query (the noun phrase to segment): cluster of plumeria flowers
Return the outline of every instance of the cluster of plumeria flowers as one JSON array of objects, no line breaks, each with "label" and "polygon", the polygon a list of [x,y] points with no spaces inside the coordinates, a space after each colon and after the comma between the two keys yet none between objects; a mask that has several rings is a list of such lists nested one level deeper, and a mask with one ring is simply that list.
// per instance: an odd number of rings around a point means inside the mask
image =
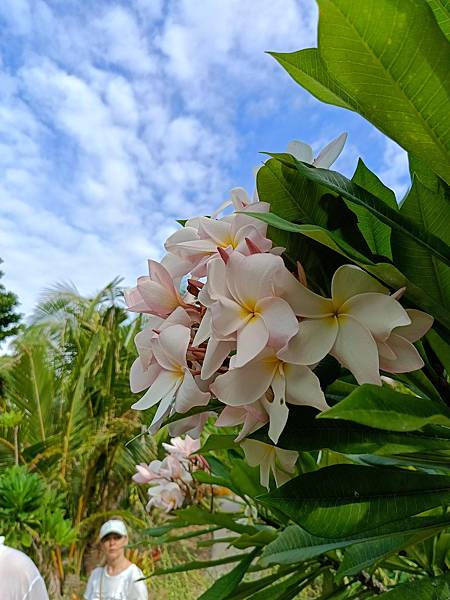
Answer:
[{"label": "cluster of plumeria flowers", "polygon": [[[204,406],[204,412],[171,423],[171,435],[186,433],[198,438],[206,421],[217,413],[206,408],[214,397],[224,405],[214,425],[219,427],[243,425],[236,441],[242,445],[248,465],[260,466],[261,484],[268,487],[271,471],[278,486],[293,475],[298,453],[276,447],[288,419],[290,405],[307,405],[322,411],[329,408],[314,369],[328,353],[352,373],[358,383],[382,384],[380,372],[403,373],[422,368],[423,362],[413,343],[427,332],[434,320],[427,313],[413,309],[404,310],[399,301],[404,289],[393,293],[359,267],[352,265],[341,265],[332,276],[331,298],[323,297],[308,288],[305,274],[300,263],[295,275],[287,269],[282,258],[283,248],[275,247],[267,236],[267,224],[247,213],[269,212],[269,204],[249,197],[241,187],[231,191],[231,200],[220,207],[212,216],[189,219],[182,228],[171,235],[165,243],[166,255],[160,262],[149,260],[149,275],[138,278],[136,287],[126,291],[125,296],[129,311],[148,314],[147,326],[135,337],[139,356],[132,366],[130,379],[132,392],[146,392],[132,407],[142,411],[158,405],[149,431],[154,432],[171,416]],[[341,151],[345,140],[344,133],[331,143],[313,160],[310,147],[300,142],[291,142],[287,150],[298,159],[320,168],[329,168]],[[274,446],[247,437],[266,424]],[[189,275],[187,292],[180,293],[181,279]],[[218,217],[227,205],[232,205],[234,213]]]},{"label": "cluster of plumeria flowers", "polygon": [[149,501],[146,507],[149,512],[154,507],[169,512],[175,509],[198,502],[203,495],[201,484],[194,479],[192,475],[196,470],[209,471],[208,462],[201,456],[195,453],[200,449],[200,441],[192,438],[188,434],[184,439],[180,437],[172,438],[169,443],[162,443],[167,454],[163,460],[154,460],[147,465],[143,464],[136,465],[137,473],[132,477],[136,483],[149,485],[148,491]]}]

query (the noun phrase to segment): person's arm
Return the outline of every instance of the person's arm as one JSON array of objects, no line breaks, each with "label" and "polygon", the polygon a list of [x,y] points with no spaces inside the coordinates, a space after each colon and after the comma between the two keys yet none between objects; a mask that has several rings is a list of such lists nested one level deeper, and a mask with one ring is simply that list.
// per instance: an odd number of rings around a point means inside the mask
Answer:
[{"label": "person's arm", "polygon": [[92,572],[88,580],[87,586],[84,595],[84,599],[86,600],[90,600],[93,596],[93,586],[94,572]]}]

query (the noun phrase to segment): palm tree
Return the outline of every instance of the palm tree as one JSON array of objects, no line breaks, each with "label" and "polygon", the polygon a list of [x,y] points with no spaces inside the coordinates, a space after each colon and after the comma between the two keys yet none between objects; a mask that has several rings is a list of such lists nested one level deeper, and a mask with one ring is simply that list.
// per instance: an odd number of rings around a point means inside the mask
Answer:
[{"label": "palm tree", "polygon": [[68,514],[79,535],[79,543],[72,546],[64,562],[59,549],[57,558],[60,578],[64,578],[63,562],[70,565],[70,569],[80,574],[99,521],[110,514],[121,514],[140,526],[145,518],[142,503],[130,481],[136,463],[153,459],[155,450],[141,434],[145,429],[139,413],[130,409],[133,400],[128,381],[128,373],[135,356],[134,337],[142,325],[141,318],[130,320],[123,306],[119,280],[114,280],[93,298],[83,298],[73,286],[61,285],[47,291],[34,313],[31,323],[15,341],[13,356],[1,358],[0,377],[4,381],[0,401],[4,415],[10,415],[10,422],[0,420],[0,467],[16,462],[38,472],[66,494]]}]

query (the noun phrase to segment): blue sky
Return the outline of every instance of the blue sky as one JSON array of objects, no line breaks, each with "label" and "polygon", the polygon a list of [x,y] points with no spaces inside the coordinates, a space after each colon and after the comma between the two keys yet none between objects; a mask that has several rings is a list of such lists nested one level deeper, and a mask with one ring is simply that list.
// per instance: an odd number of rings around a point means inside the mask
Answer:
[{"label": "blue sky", "polygon": [[359,155],[400,197],[408,185],[407,162],[404,152],[361,118],[345,110],[323,105],[298,87],[264,50],[289,52],[316,45],[317,11],[314,0],[202,0],[125,0],[2,0],[0,9],[0,255],[4,260],[4,284],[19,296],[22,312],[30,313],[42,290],[57,282],[72,281],[82,293],[91,294],[118,275],[124,277],[124,285],[134,285],[136,277],[145,272],[147,258],[161,258],[165,239],[176,227],[175,219],[208,213],[228,197],[231,187],[254,188],[252,169],[262,161],[259,151],[283,151],[291,139],[306,141],[317,150],[344,130],[350,134],[347,145],[334,168],[351,176]]}]

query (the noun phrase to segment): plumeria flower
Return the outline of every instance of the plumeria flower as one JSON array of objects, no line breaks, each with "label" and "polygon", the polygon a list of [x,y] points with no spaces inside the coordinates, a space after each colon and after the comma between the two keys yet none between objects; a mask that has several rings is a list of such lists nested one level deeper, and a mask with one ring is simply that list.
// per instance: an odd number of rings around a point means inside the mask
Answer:
[{"label": "plumeria flower", "polygon": [[[214,297],[218,298],[210,305],[211,317],[211,329],[215,340],[230,340],[230,336],[236,336],[236,354],[234,358],[234,367],[242,366],[259,354],[268,345],[279,348],[283,347],[298,331],[298,322],[289,303],[278,295],[274,285],[277,272],[285,268],[283,261],[280,257],[268,254],[256,254],[249,256],[243,256],[234,252],[228,259],[225,269],[225,279],[226,285],[223,289],[223,295],[218,291]],[[213,282],[215,289],[220,291],[220,282]]]},{"label": "plumeria flower", "polygon": [[272,472],[277,487],[282,485],[292,478],[295,471],[295,465],[298,458],[298,452],[279,448],[253,439],[246,439],[240,444],[244,451],[246,462],[252,467],[260,466],[260,482],[263,487],[269,488],[270,473]]},{"label": "plumeria flower", "polygon": [[136,466],[137,473],[133,475],[132,480],[139,484],[147,484],[153,481],[163,479],[160,472],[161,462],[163,461],[157,460],[152,460],[148,465],[141,463]]},{"label": "plumeria flower", "polygon": [[407,309],[406,312],[411,320],[411,324],[393,329],[388,339],[383,342],[377,342],[380,364],[380,369],[387,372],[394,373],[401,373],[414,371],[423,367],[424,363],[413,343],[426,334],[433,324],[433,317],[424,312],[414,309]]},{"label": "plumeria flower", "polygon": [[130,311],[141,313],[147,313],[164,317],[169,316],[178,306],[187,307],[178,290],[175,286],[173,278],[165,266],[153,260],[149,260],[149,276],[143,276],[138,278],[137,287],[125,290],[125,300]]},{"label": "plumeria flower", "polygon": [[148,494],[150,499],[146,507],[147,511],[154,507],[164,510],[167,513],[175,509],[182,507],[185,499],[185,494],[181,487],[175,482],[165,482],[157,485],[149,487]]},{"label": "plumeria flower", "polygon": [[153,353],[153,344],[158,337],[160,332],[170,326],[177,324],[187,327],[191,326],[191,319],[183,308],[179,307],[170,315],[165,319],[161,317],[153,316],[148,317],[148,325],[135,336],[135,342],[139,355],[132,365],[130,372],[130,385],[132,393],[138,393],[150,387],[160,371],[160,365],[156,360]]},{"label": "plumeria flower", "polygon": [[[211,386],[211,390],[221,402],[230,406],[239,407],[251,404],[261,398],[261,402],[269,417],[269,436],[276,444],[287,422],[289,411],[287,404],[312,406],[320,410],[324,410],[328,408],[318,377],[306,366],[287,363],[278,358],[275,350],[268,348],[241,368],[232,368],[227,372],[217,377]],[[272,393],[270,399],[264,397],[269,389]]]},{"label": "plumeria flower", "polygon": [[180,437],[171,438],[170,443],[164,443],[162,444],[165,450],[170,454],[181,460],[182,459],[187,459],[192,454],[198,451],[200,447],[200,439],[193,439],[187,434],[184,439]]},{"label": "plumeria flower", "polygon": [[316,364],[330,352],[342,365],[352,372],[359,384],[368,383],[381,385],[377,342],[386,342],[394,328],[411,324],[411,319],[398,301],[388,294],[388,290],[358,267],[351,265],[343,265],[337,269],[333,276],[331,286],[332,298],[322,298],[298,282],[296,301],[304,319],[300,323],[298,332],[278,354],[282,360],[302,365]]},{"label": "plumeria flower", "polygon": [[243,424],[241,431],[235,439],[235,442],[239,443],[247,436],[256,431],[266,424],[269,419],[268,413],[259,399],[254,402],[240,406],[225,406],[215,424],[216,427],[229,427]]},{"label": "plumeria flower", "polygon": [[[166,251],[177,256],[188,266],[193,277],[204,277],[206,273],[206,266],[209,260],[218,256],[218,247],[229,253],[236,252],[246,255],[251,253],[247,240],[251,241],[261,252],[269,251],[272,247],[272,241],[265,237],[267,224],[244,214],[233,214],[219,219],[215,219],[207,217],[200,217],[186,222],[185,227],[177,231],[168,238],[165,244]],[[257,212],[267,212],[270,205],[258,202],[252,209]]]},{"label": "plumeria flower", "polygon": [[322,149],[316,158],[313,157],[313,152],[311,146],[303,142],[295,140],[290,142],[287,148],[287,152],[293,156],[298,160],[314,166],[318,168],[329,169],[331,165],[335,162],[341,153],[345,144],[347,137],[347,133],[342,133],[334,140]]},{"label": "plumeria flower", "polygon": [[156,413],[152,422],[151,427],[158,425],[173,408],[179,413],[183,413],[195,406],[205,406],[208,402],[211,395],[207,392],[202,392],[197,385],[189,369],[186,356],[190,340],[190,328],[176,324],[164,329],[153,343],[153,354],[159,367],[159,371],[150,387],[143,397],[131,407],[137,410],[145,410],[159,403]]}]

